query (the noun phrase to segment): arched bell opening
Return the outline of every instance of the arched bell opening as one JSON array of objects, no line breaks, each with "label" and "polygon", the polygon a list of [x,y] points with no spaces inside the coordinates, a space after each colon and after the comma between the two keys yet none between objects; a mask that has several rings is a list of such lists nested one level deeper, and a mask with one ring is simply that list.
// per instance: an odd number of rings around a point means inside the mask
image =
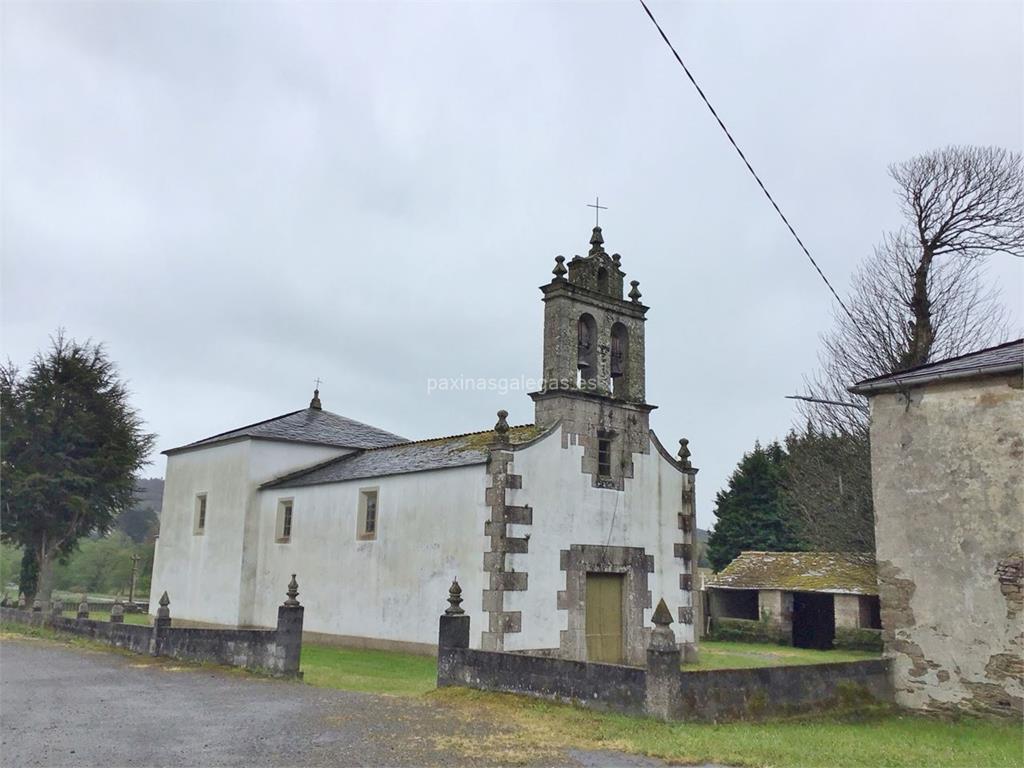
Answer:
[{"label": "arched bell opening", "polygon": [[578,319],[577,371],[577,386],[581,389],[596,389],[597,375],[597,327],[595,319],[589,313],[584,313]]},{"label": "arched bell opening", "polygon": [[627,397],[628,389],[627,363],[628,359],[628,330],[624,324],[616,322],[611,328],[610,359],[610,371],[612,396],[623,400]]}]

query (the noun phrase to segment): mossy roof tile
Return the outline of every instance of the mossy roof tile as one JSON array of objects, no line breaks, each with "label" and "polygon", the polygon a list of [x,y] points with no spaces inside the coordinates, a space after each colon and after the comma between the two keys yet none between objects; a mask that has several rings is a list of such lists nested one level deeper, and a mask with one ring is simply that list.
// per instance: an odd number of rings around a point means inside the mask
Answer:
[{"label": "mossy roof tile", "polygon": [[815,592],[878,595],[875,556],[866,553],[820,552],[779,552],[745,551],[706,583],[708,589],[759,589],[801,592]]}]

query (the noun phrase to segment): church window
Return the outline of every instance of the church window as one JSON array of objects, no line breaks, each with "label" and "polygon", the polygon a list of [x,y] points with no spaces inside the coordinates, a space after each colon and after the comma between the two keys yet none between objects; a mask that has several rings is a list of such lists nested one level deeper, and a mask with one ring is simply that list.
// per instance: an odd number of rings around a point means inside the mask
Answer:
[{"label": "church window", "polygon": [[289,541],[291,536],[293,521],[293,499],[281,499],[278,503],[276,530],[276,541],[280,543],[285,543]]},{"label": "church window", "polygon": [[199,535],[204,533],[205,529],[207,506],[207,493],[201,493],[196,495],[195,506],[195,511],[194,534]]},{"label": "church window", "polygon": [[602,477],[609,477],[611,474],[611,440],[606,438],[599,438],[598,443],[598,475]]},{"label": "church window", "polygon": [[358,519],[357,539],[375,539],[378,526],[378,488],[362,489],[360,493],[359,520]]}]

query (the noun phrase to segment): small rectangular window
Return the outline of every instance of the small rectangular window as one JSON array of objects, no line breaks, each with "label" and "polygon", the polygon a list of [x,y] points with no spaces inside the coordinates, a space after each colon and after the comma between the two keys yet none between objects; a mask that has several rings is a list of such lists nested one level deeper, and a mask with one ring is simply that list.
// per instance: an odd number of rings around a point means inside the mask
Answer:
[{"label": "small rectangular window", "polygon": [[358,539],[375,539],[378,525],[378,489],[361,489],[360,494],[359,514],[357,535]]},{"label": "small rectangular window", "polygon": [[203,534],[205,529],[207,506],[207,493],[202,493],[196,495],[195,509],[194,534],[199,535]]},{"label": "small rectangular window", "polygon": [[604,477],[609,477],[611,474],[611,440],[604,438],[600,438],[598,442],[598,475]]},{"label": "small rectangular window", "polygon": [[278,503],[276,530],[276,541],[280,543],[284,543],[289,541],[292,530],[293,520],[293,499],[281,499]]}]

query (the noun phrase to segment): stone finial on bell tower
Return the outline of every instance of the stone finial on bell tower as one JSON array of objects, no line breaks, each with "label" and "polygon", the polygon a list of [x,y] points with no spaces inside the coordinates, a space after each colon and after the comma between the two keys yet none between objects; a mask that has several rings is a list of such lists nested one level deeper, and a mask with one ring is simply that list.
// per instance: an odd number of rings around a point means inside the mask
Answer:
[{"label": "stone finial on bell tower", "polygon": [[602,229],[595,225],[590,241],[591,248],[587,256],[576,256],[565,266],[563,257],[557,257],[552,281],[541,288],[545,304],[543,391],[559,390],[580,391],[622,402],[642,404],[645,398],[644,323],[647,307],[641,303],[636,280],[628,298],[624,297],[624,274],[619,254],[608,255],[605,250]]},{"label": "stone finial on bell tower", "polygon": [[624,295],[624,273],[620,254],[607,254],[601,226],[593,227],[588,255],[574,257],[567,265],[562,257],[557,258],[552,281],[541,287],[545,308],[542,388],[531,395],[535,402],[535,423],[546,426],[560,419],[592,444],[593,476],[620,488],[623,476],[631,476],[631,452],[647,452],[650,407],[645,400],[645,355],[644,326],[647,307],[641,303],[636,281],[628,297]]}]

